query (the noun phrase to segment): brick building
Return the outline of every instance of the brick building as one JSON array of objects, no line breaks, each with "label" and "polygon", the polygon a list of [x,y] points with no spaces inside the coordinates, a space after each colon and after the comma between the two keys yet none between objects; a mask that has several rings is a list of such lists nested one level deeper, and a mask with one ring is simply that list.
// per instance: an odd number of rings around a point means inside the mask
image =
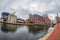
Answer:
[{"label": "brick building", "polygon": [[33,14],[35,15],[31,15],[33,16],[29,19],[31,19],[33,23],[40,24],[46,24],[44,23],[49,24],[51,23],[51,20],[47,17],[49,16],[41,16],[37,14]]},{"label": "brick building", "polygon": [[44,18],[46,24],[50,24],[51,22],[51,20],[47,17]]},{"label": "brick building", "polygon": [[60,16],[59,18],[58,14],[57,12],[56,21],[58,23],[60,23]]},{"label": "brick building", "polygon": [[32,16],[32,21],[33,23],[44,24],[44,20],[43,16],[42,16],[35,14]]},{"label": "brick building", "polygon": [[28,19],[30,18],[26,19],[26,23],[30,23],[30,19]]}]

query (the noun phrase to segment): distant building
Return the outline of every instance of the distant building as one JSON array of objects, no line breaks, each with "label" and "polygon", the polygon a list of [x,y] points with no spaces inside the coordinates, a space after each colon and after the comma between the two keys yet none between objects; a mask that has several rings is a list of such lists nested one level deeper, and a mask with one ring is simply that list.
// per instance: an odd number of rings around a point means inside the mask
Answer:
[{"label": "distant building", "polygon": [[58,23],[60,22],[60,17],[56,17],[57,24]]},{"label": "distant building", "polygon": [[44,21],[43,16],[37,15],[39,14],[34,14],[32,17],[32,21],[33,23],[37,23],[44,24]]},{"label": "distant building", "polygon": [[57,12],[56,21],[58,23],[60,23],[60,16],[59,18],[58,14]]},{"label": "distant building", "polygon": [[29,18],[31,23],[32,23],[32,14],[29,14]]},{"label": "distant building", "polygon": [[51,22],[51,20],[47,17],[44,18],[46,24],[50,24]]},{"label": "distant building", "polygon": [[17,23],[25,23],[25,20],[23,19],[17,19]]},{"label": "distant building", "polygon": [[30,23],[30,19],[28,19],[30,18],[26,19],[26,23]]},{"label": "distant building", "polygon": [[50,24],[51,22],[51,21],[48,16],[47,14],[43,15],[44,17],[44,21],[46,24]]},{"label": "distant building", "polygon": [[1,17],[1,18],[3,21],[7,21],[9,13],[7,12],[2,12]]},{"label": "distant building", "polygon": [[56,17],[57,24],[58,23],[60,22],[60,17]]},{"label": "distant building", "polygon": [[3,22],[3,19],[0,18],[0,21]]},{"label": "distant building", "polygon": [[13,14],[9,14],[8,18],[8,22],[11,23],[16,23],[17,20],[17,16]]},{"label": "distant building", "polygon": [[29,18],[30,22],[32,21],[32,23],[45,24],[43,23],[50,24],[51,22],[51,21],[48,17],[47,15],[43,16],[37,15],[39,14],[35,14],[31,16],[31,14]]}]

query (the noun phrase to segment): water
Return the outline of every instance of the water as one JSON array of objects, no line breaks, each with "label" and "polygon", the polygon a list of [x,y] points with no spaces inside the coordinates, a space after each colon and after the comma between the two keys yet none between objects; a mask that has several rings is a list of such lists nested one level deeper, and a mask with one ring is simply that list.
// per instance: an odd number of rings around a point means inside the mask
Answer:
[{"label": "water", "polygon": [[38,26],[32,26],[20,25],[16,25],[6,24],[2,24],[1,22],[0,27],[0,40],[37,40],[41,38],[42,37],[47,34],[47,29],[48,31],[47,27],[43,27],[45,28]]}]

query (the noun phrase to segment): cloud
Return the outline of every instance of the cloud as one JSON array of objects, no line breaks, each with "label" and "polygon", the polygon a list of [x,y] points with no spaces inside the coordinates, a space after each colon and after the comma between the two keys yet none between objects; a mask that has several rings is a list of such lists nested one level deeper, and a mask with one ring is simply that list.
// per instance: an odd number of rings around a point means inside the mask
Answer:
[{"label": "cloud", "polygon": [[25,19],[28,17],[27,15],[32,12],[34,13],[36,10],[38,15],[38,12],[42,12],[39,14],[44,13],[53,14],[57,12],[59,12],[60,14],[60,0],[0,0],[0,5],[1,3],[0,8],[0,12],[4,11],[13,12],[15,11],[17,16],[22,18]]},{"label": "cloud", "polygon": [[26,1],[22,0],[18,1],[20,0],[17,1],[17,0],[11,4],[11,8],[16,9],[14,10],[18,10],[20,8],[28,9],[32,11],[38,11],[42,12],[55,9],[56,7],[56,2],[53,0],[45,0],[47,1],[41,0],[33,0],[35,1],[31,0],[24,0]]}]

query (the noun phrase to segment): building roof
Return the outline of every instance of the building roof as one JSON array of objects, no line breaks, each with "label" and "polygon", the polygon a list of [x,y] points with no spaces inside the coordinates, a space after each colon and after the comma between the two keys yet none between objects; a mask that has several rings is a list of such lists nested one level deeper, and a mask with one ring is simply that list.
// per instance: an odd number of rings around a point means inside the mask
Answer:
[{"label": "building roof", "polygon": [[41,18],[43,18],[45,17],[37,14],[32,15],[35,16],[37,16]]},{"label": "building roof", "polygon": [[8,16],[10,14],[7,12],[2,12],[2,15]]},{"label": "building roof", "polygon": [[9,16],[12,16],[17,17],[17,16],[13,14],[9,14]]}]

